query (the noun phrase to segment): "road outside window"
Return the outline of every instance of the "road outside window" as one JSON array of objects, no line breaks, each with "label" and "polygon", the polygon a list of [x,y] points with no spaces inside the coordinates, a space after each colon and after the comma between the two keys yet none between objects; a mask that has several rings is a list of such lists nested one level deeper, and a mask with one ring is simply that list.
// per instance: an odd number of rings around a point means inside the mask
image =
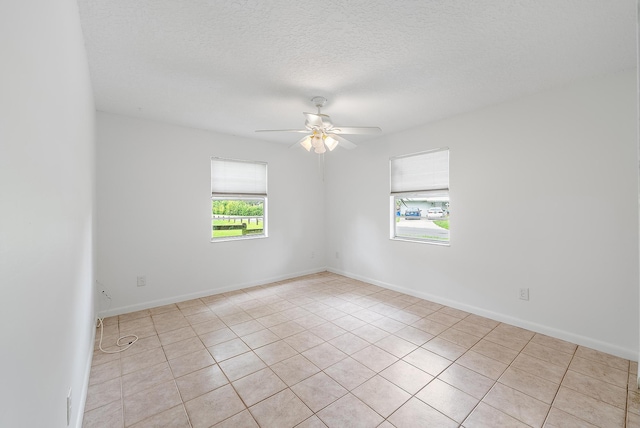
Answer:
[{"label": "road outside window", "polygon": [[443,242],[449,242],[449,204],[448,195],[443,193],[441,196],[411,197],[394,197],[394,204],[396,208],[394,221],[395,223],[395,238],[414,240],[425,240]]}]

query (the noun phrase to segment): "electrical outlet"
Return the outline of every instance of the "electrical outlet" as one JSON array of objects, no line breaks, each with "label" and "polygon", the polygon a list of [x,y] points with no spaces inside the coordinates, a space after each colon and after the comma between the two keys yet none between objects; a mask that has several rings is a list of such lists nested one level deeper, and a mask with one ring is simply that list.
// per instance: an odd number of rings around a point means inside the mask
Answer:
[{"label": "electrical outlet", "polygon": [[527,288],[520,288],[519,293],[519,298],[522,300],[529,300],[529,289]]},{"label": "electrical outlet", "polygon": [[70,424],[71,417],[72,411],[72,389],[70,388],[68,392],[67,399],[67,426],[71,425]]},{"label": "electrical outlet", "polygon": [[315,252],[313,251],[311,251],[311,259],[315,258]]},{"label": "electrical outlet", "polygon": [[336,251],[335,256],[336,259],[339,259],[340,257],[340,253]]},{"label": "electrical outlet", "polygon": [[137,279],[137,286],[139,287],[146,286],[146,277],[144,276],[138,276]]}]

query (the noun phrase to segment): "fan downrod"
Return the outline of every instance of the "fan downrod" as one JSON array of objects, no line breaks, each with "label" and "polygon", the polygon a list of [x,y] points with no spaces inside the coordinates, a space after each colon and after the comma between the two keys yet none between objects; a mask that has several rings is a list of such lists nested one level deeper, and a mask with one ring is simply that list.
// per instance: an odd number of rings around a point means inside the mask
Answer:
[{"label": "fan downrod", "polygon": [[320,109],[324,106],[327,101],[328,100],[324,97],[320,96],[316,96],[311,99],[311,100],[317,108],[318,110],[318,114],[320,113]]}]

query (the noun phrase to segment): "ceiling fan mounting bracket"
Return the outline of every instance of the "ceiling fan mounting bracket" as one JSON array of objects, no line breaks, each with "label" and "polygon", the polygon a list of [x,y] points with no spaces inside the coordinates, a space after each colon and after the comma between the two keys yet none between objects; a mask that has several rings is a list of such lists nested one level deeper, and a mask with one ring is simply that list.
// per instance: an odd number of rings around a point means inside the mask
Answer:
[{"label": "ceiling fan mounting bracket", "polygon": [[327,101],[328,100],[324,97],[320,96],[316,96],[311,99],[311,100],[318,109],[318,112],[324,106]]}]

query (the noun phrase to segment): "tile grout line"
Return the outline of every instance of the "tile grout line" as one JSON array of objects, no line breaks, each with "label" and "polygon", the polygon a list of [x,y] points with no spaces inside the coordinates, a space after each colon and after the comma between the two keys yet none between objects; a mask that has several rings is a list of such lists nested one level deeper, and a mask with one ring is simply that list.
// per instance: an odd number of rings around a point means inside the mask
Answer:
[{"label": "tile grout line", "polygon": [[[460,424],[460,426],[463,426],[464,424],[471,416],[481,403],[483,403],[485,398],[493,389],[498,381],[499,378],[495,380],[493,384],[482,397],[469,413],[463,420]],[[487,335],[488,335],[503,323],[499,323],[494,327],[479,340],[475,343],[477,344],[481,340],[485,339]],[[456,358],[453,363],[459,359],[469,351],[470,351],[472,347],[465,351],[460,357]],[[476,373],[478,372],[474,371],[476,370],[469,369],[470,370]],[[496,410],[501,412],[501,410],[497,409]],[[490,405],[486,403],[485,403],[485,405]],[[483,374],[478,373],[479,374],[481,375]],[[494,343],[496,342],[491,342]],[[464,367],[466,366],[461,366]]]},{"label": "tile grout line", "polygon": [[[550,405],[549,403],[549,408],[542,422],[541,428],[545,423],[553,406],[553,401],[552,399]],[[522,354],[523,352],[533,339],[535,337],[536,333],[534,331],[534,333],[529,340],[528,340],[526,345],[519,351],[518,355]],[[562,383],[562,381],[561,380],[556,391],[556,396],[558,392]],[[509,364],[508,368],[512,366],[514,360]],[[563,375],[563,379],[568,369],[568,365],[566,370],[564,374]],[[520,421],[524,423],[526,422],[522,421]],[[555,400],[555,395],[554,394],[554,398]],[[500,378],[499,378],[497,382],[498,382]],[[534,398],[536,397],[531,397]]]},{"label": "tile grout line", "polygon": [[629,414],[629,399],[630,395],[629,386],[629,377],[631,374],[631,362],[630,360],[628,361],[627,370],[626,395],[625,403],[624,416],[624,427],[626,428],[628,424]]},{"label": "tile grout line", "polygon": [[[546,423],[550,415],[551,409],[555,408],[554,407],[553,404],[555,403],[563,383],[569,371],[569,369],[573,360],[576,356],[579,346],[576,345],[576,347],[573,352],[570,360],[560,382],[560,383],[552,401],[551,406],[547,415],[544,422]],[[585,419],[579,418],[580,420],[584,420]],[[585,420],[585,422],[590,423],[590,422]],[[561,409],[557,409],[561,411],[563,410]]]}]

